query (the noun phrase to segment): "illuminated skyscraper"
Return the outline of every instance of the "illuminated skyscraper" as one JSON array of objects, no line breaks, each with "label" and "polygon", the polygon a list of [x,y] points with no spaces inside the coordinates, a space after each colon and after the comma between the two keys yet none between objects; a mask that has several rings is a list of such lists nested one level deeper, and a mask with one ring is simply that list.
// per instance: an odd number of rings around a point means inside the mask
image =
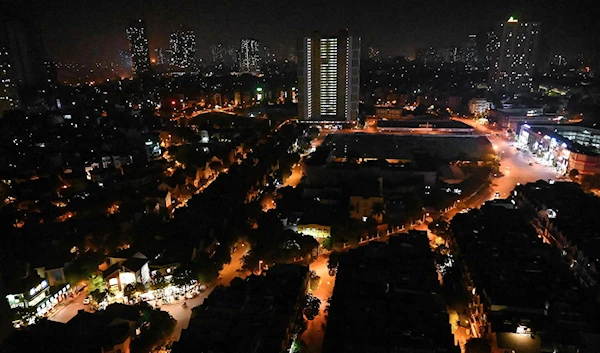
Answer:
[{"label": "illuminated skyscraper", "polygon": [[251,39],[242,39],[241,41],[239,63],[240,68],[240,72],[249,73],[258,72],[259,68],[260,61],[259,50],[259,44],[257,40]]},{"label": "illuminated skyscraper", "polygon": [[360,50],[360,37],[349,36],[348,31],[341,31],[338,36],[322,37],[318,32],[314,32],[312,36],[301,39],[298,70],[299,94],[299,118],[306,120],[354,120],[358,119]]},{"label": "illuminated skyscraper", "polygon": [[9,60],[9,55],[7,49],[3,47],[0,47],[0,118],[6,110],[19,109],[19,101],[16,88],[13,77],[11,75],[11,66]]},{"label": "illuminated skyscraper", "polygon": [[468,38],[465,49],[464,54],[464,61],[468,68],[475,69],[479,60],[477,49],[477,35],[471,34]]},{"label": "illuminated skyscraper", "polygon": [[171,64],[176,67],[183,69],[191,67],[195,63],[196,47],[196,36],[192,30],[181,26],[179,30],[171,34],[170,38],[171,60]]},{"label": "illuminated skyscraper", "polygon": [[507,22],[501,24],[500,37],[498,38],[497,51],[490,68],[490,79],[491,87],[495,90],[509,92],[529,91],[532,87],[533,77],[535,73],[539,50],[540,24],[535,22],[520,22],[512,17]]},{"label": "illuminated skyscraper", "polygon": [[129,40],[129,50],[131,55],[132,67],[132,72],[134,76],[150,71],[150,61],[147,29],[145,23],[142,19],[129,20],[129,26],[126,31],[128,42]]}]

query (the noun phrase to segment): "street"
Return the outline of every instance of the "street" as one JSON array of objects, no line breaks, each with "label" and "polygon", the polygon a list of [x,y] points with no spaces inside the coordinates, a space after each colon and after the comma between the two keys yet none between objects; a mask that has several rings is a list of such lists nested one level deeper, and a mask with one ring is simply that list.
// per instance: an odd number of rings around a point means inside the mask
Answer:
[{"label": "street", "polygon": [[320,256],[316,261],[310,264],[310,270],[316,272],[321,278],[321,283],[318,289],[312,294],[321,300],[321,305],[319,315],[313,320],[308,322],[307,329],[300,337],[308,347],[308,353],[316,353],[321,352],[325,330],[324,331],[325,321],[325,310],[327,307],[328,301],[332,294],[335,283],[335,277],[330,276],[327,265],[329,258],[328,256]]},{"label": "street", "polygon": [[90,305],[84,305],[83,301],[86,297],[85,291],[74,297],[76,298],[68,299],[66,303],[61,303],[58,305],[63,307],[57,310],[53,315],[48,318],[51,322],[52,321],[63,323],[67,322],[77,315],[79,310],[85,310],[89,312],[93,312],[94,311]]}]

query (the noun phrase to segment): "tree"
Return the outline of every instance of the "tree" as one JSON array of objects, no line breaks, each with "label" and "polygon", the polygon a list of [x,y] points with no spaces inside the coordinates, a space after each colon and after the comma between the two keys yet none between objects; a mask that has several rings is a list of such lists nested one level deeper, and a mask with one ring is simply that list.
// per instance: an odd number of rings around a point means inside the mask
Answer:
[{"label": "tree", "polygon": [[577,169],[573,169],[571,170],[570,170],[568,175],[569,175],[570,178],[577,178],[579,175],[579,171]]},{"label": "tree", "polygon": [[327,265],[330,275],[334,276],[336,272],[339,264],[340,253],[338,252],[332,252],[329,257],[329,259]]},{"label": "tree", "polygon": [[319,287],[321,283],[321,277],[317,275],[316,271],[312,270],[310,274],[310,280],[309,285],[311,293],[312,292],[316,291]]},{"label": "tree", "polygon": [[125,296],[129,298],[133,296],[136,291],[136,286],[132,283],[128,284],[127,284],[123,290],[124,297]]},{"label": "tree", "polygon": [[465,347],[465,352],[468,353],[491,353],[491,349],[490,345],[486,339],[482,338],[471,338],[466,342]]},{"label": "tree", "polygon": [[385,206],[383,203],[377,202],[378,203],[374,203],[372,209],[372,216],[379,221],[380,219],[382,220],[385,213]]},{"label": "tree", "polygon": [[133,341],[131,345],[131,352],[149,352],[154,348],[159,347],[167,343],[176,325],[177,321],[168,313],[159,309],[154,309],[146,303],[141,303],[136,307],[139,307],[142,314],[142,319],[144,322],[139,338]]},{"label": "tree", "polygon": [[315,317],[319,315],[320,305],[321,307],[321,302],[319,298],[315,297],[311,294],[308,294],[304,310],[304,315],[306,316],[307,320],[314,320]]},{"label": "tree", "polygon": [[103,292],[107,290],[107,286],[106,283],[103,278],[102,275],[92,274],[88,279],[88,290],[91,292],[98,290],[98,291]]}]

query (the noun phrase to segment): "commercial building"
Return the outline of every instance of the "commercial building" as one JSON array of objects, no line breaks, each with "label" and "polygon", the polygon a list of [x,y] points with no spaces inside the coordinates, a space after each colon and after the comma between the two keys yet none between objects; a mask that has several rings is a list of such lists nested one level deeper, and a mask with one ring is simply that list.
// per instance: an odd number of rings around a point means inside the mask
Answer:
[{"label": "commercial building", "polygon": [[175,67],[182,69],[187,69],[195,63],[196,47],[196,36],[192,29],[182,27],[178,30],[170,35],[171,64]]},{"label": "commercial building", "polygon": [[402,117],[403,112],[403,108],[398,107],[386,106],[375,106],[375,117],[378,119],[385,119],[394,120],[401,119]]},{"label": "commercial building", "polygon": [[558,172],[563,174],[575,169],[579,174],[586,175],[591,175],[600,172],[600,130],[582,126],[566,125],[535,125],[523,124],[520,128],[518,137],[518,141],[521,146],[531,151],[540,163],[554,167]]},{"label": "commercial building", "polygon": [[530,91],[533,86],[533,77],[536,72],[540,48],[540,23],[536,22],[521,22],[513,17],[510,17],[506,22],[501,24],[497,45],[491,45],[497,49],[490,70],[490,83],[492,88],[497,91],[504,92],[517,92]]},{"label": "commercial building", "polygon": [[342,31],[336,36],[322,37],[319,32],[314,32],[312,36],[301,39],[299,45],[301,53],[298,68],[299,96],[299,119],[304,120],[329,121],[341,121],[358,120],[359,89],[360,45],[360,37],[350,36],[347,31]]},{"label": "commercial building", "polygon": [[242,39],[240,44],[239,63],[239,71],[243,73],[257,73],[260,67],[259,44],[257,40],[253,39]]},{"label": "commercial building", "polygon": [[20,315],[12,323],[17,327],[26,326],[35,323],[39,318],[43,318],[49,312],[59,303],[66,299],[71,293],[71,288],[69,284],[63,284],[55,286],[51,286],[48,280],[40,278],[37,274],[31,274],[10,285],[9,292],[6,296],[6,300],[13,311],[21,311],[24,313]]},{"label": "commercial building", "polygon": [[391,236],[387,243],[377,242],[350,251],[341,255],[333,294],[329,302],[327,327],[324,339],[323,352],[459,352],[460,348],[454,346],[448,315],[441,296],[441,292],[434,263],[433,254],[430,249],[426,232],[412,231],[408,233]]},{"label": "commercial building", "polygon": [[202,305],[194,309],[194,315],[187,328],[183,330],[180,340],[173,345],[172,353],[203,352],[238,353],[236,352],[279,353],[288,352],[295,336],[299,332],[309,279],[309,271],[307,267],[294,264],[276,264],[260,276],[253,275],[244,280],[238,278],[233,280],[228,287],[217,286],[209,297],[205,299]]},{"label": "commercial building", "polygon": [[472,98],[469,102],[469,109],[470,113],[476,116],[480,116],[486,114],[491,108],[492,110],[492,103],[487,100],[488,99],[482,98]]},{"label": "commercial building", "polygon": [[148,38],[147,30],[145,22],[141,19],[129,20],[129,26],[126,31],[127,38],[129,42],[129,50],[131,55],[132,67],[132,72],[134,76],[142,74],[150,70],[150,62]]}]

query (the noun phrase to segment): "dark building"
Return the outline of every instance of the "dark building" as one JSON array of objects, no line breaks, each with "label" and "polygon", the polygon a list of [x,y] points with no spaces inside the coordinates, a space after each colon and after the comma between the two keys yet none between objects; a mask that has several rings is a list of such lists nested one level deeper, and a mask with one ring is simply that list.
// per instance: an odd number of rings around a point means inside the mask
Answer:
[{"label": "dark building", "polygon": [[[545,232],[539,225],[555,218],[556,214],[573,207],[574,212],[581,210],[573,205],[555,212],[551,209],[540,210],[537,215],[529,209],[525,198],[535,193],[550,194],[543,182],[518,187],[517,196],[511,200],[497,200],[487,203],[480,209],[456,216],[452,221],[452,229],[456,243],[455,253],[459,254],[464,284],[469,297],[469,322],[473,336],[486,338],[492,343],[492,352],[550,352],[554,351],[598,352],[598,328],[596,296],[587,286],[593,283],[583,276],[594,271],[593,262],[576,253],[569,246],[554,248],[547,240],[561,231]],[[570,194],[569,202],[578,195],[564,189],[561,199]],[[585,250],[587,243],[573,243]],[[574,187],[571,183],[563,183],[568,190]],[[576,224],[583,224],[580,218]],[[529,190],[534,191],[527,196]]]},{"label": "dark building", "polygon": [[193,317],[187,329],[183,331],[180,339],[173,347],[172,353],[200,352],[227,353],[241,352],[252,353],[282,353],[288,351],[293,338],[298,331],[302,316],[309,275],[308,267],[293,264],[289,265],[277,264],[260,276],[251,276],[244,280],[239,278],[232,280],[230,287],[217,287],[201,306],[194,309]]},{"label": "dark building", "polygon": [[0,17],[0,47],[4,47],[8,55],[9,62],[11,66],[11,74],[14,79],[14,83],[21,89],[38,86],[44,83],[45,75],[45,67],[46,55],[40,33],[35,24],[16,18],[4,18]]},{"label": "dark building", "polygon": [[440,295],[440,288],[434,264],[433,254],[430,250],[426,232],[412,231],[407,234],[402,234],[391,237],[388,243],[375,243],[355,249],[342,255],[328,314],[327,328],[324,340],[324,352],[459,352],[459,348],[454,346],[448,317],[444,303]]}]

